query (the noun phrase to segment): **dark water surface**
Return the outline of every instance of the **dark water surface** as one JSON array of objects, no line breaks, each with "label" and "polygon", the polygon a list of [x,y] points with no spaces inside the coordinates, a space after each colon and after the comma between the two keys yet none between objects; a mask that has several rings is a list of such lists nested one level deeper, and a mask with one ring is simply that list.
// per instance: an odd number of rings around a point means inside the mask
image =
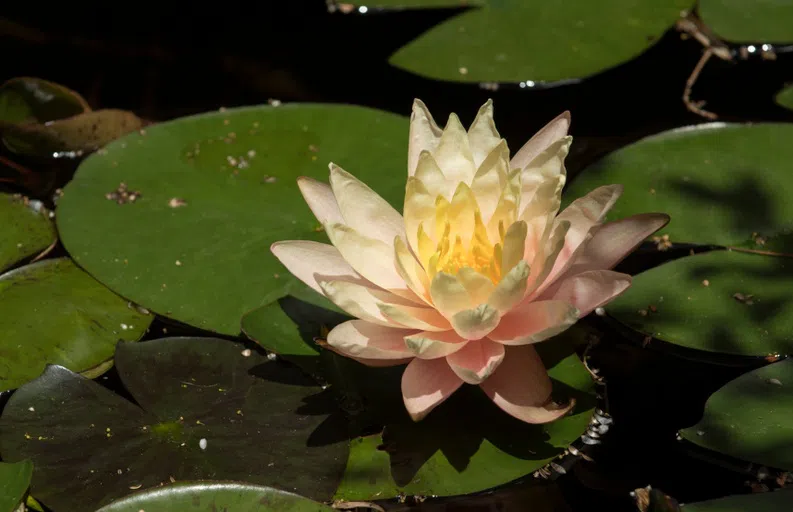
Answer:
[{"label": "dark water surface", "polygon": [[[467,125],[486,98],[494,98],[498,128],[514,149],[564,109],[572,112],[575,143],[567,164],[571,175],[609,151],[653,132],[706,121],[688,111],[681,100],[685,81],[702,53],[701,44],[671,31],[641,58],[576,84],[532,90],[505,83],[496,92],[471,85],[434,82],[388,66],[387,56],[424,30],[458,12],[451,10],[344,15],[328,13],[324,0],[282,2],[261,2],[242,8],[229,3],[195,4],[187,8],[126,4],[118,9],[41,10],[38,4],[5,6],[0,22],[3,63],[0,79],[33,75],[58,82],[82,93],[93,106],[129,109],[146,118],[157,121],[224,107],[266,103],[271,97],[283,101],[356,103],[408,115],[413,97],[424,99],[439,121],[455,110]],[[750,367],[687,360],[655,346],[644,348],[606,329],[606,335],[593,355],[593,365],[599,367],[609,385],[605,403],[616,422],[602,443],[591,454],[595,461],[577,463],[568,473],[555,479],[556,489],[537,491],[516,485],[490,496],[427,501],[419,508],[457,510],[567,510],[561,505],[544,509],[529,502],[543,492],[567,503],[568,510],[635,510],[629,491],[652,484],[685,503],[749,491],[741,465],[707,459],[675,439],[676,430],[696,423],[708,395]],[[707,108],[720,114],[720,121],[793,121],[793,114],[773,104],[773,94],[787,82],[793,82],[793,53],[768,62],[757,58],[732,63],[711,59],[694,90],[694,99],[707,99]],[[116,389],[114,372],[103,380]]]}]

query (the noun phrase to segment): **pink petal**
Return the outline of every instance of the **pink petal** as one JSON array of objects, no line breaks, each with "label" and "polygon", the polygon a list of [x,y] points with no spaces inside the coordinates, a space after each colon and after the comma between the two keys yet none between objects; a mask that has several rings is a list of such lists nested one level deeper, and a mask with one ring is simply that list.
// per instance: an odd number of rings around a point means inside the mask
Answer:
[{"label": "pink petal", "polygon": [[542,294],[540,299],[548,299],[561,300],[575,306],[579,311],[579,318],[582,318],[595,309],[609,302],[624,292],[630,285],[632,279],[630,275],[606,270],[592,270],[568,277],[556,283]]},{"label": "pink petal", "polygon": [[412,357],[412,354],[405,344],[404,337],[415,333],[415,331],[381,326],[361,320],[350,320],[334,327],[327,336],[327,343],[341,353],[349,357],[368,359],[403,359]]},{"label": "pink petal", "polygon": [[343,223],[343,218],[338,204],[330,186],[329,185],[307,177],[299,177],[297,181],[300,190],[305,200],[319,222],[323,225],[330,223]]},{"label": "pink petal", "polygon": [[561,333],[578,320],[578,312],[576,308],[567,302],[559,300],[547,300],[545,301],[525,301],[502,318],[497,328],[488,335],[490,339],[506,345],[521,345],[539,342]]},{"label": "pink petal", "polygon": [[551,402],[552,383],[540,358],[533,346],[525,345],[516,347],[507,347],[504,361],[492,376],[479,385],[496,405],[512,416],[524,422],[535,424],[551,422],[567,414],[574,407],[574,400],[565,406],[559,406]]},{"label": "pink petal", "polygon": [[609,270],[619,263],[649,236],[665,226],[670,220],[669,215],[657,213],[644,213],[604,224],[596,229],[593,237],[577,257],[572,267],[567,271],[566,275],[574,275],[589,270]]},{"label": "pink petal", "polygon": [[462,385],[462,381],[450,368],[445,358],[428,360],[422,359],[413,359],[408,365],[403,374],[401,384],[404,403],[409,414],[414,421],[418,421],[422,419],[432,410],[445,400]]},{"label": "pink petal", "polygon": [[483,338],[484,339],[469,342],[462,349],[451,354],[446,358],[449,365],[456,375],[465,382],[471,384],[480,384],[495,372],[504,359],[505,349],[502,344]]},{"label": "pink petal", "polygon": [[329,280],[352,282],[368,286],[368,281],[355,272],[334,246],[311,241],[282,241],[272,244],[271,251],[293,275],[320,293],[324,293],[318,282]]},{"label": "pink petal", "polygon": [[405,344],[414,356],[423,359],[434,359],[447,356],[463,348],[469,342],[451,330],[450,330],[438,332],[424,331],[406,336],[404,340]]},{"label": "pink petal", "polygon": [[548,148],[553,143],[567,135],[571,121],[570,112],[565,111],[547,124],[541,129],[528,141],[524,145],[513,157],[510,163],[510,168],[515,169],[521,169],[528,165],[533,159]]}]

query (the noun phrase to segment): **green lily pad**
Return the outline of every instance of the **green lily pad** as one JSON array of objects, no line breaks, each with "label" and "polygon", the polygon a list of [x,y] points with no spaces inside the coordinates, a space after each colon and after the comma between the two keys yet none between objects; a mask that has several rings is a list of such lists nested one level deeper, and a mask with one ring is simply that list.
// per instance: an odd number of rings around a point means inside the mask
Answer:
[{"label": "green lily pad", "polygon": [[149,512],[197,511],[256,512],[284,511],[289,512],[333,512],[332,508],[300,496],[269,487],[233,482],[181,482],[132,494],[101,508],[96,512],[138,512],[142,510]]},{"label": "green lily pad", "polygon": [[776,102],[781,106],[791,110],[793,110],[793,85],[785,88],[778,92],[775,98]]},{"label": "green lily pad", "polygon": [[20,154],[37,157],[64,157],[75,158],[96,150],[110,142],[128,133],[141,129],[144,122],[131,112],[113,109],[106,109],[83,113],[75,116],[43,124],[39,123],[25,123],[6,126],[3,132],[3,139],[7,147],[12,151]]},{"label": "green lily pad", "polygon": [[41,252],[57,240],[57,236],[54,225],[49,218],[49,211],[38,201],[31,201],[18,195],[14,195],[0,192],[0,272],[27,258],[31,257]]},{"label": "green lily pad", "polygon": [[13,464],[0,462],[0,511],[7,512],[11,512],[15,510],[22,501],[26,494],[29,486],[33,469],[33,464],[29,461],[23,461]]},{"label": "green lily pad", "polygon": [[699,0],[698,11],[704,23],[721,38],[732,43],[780,43],[793,42],[793,4],[784,1],[772,0],[755,0],[748,2],[744,0]]},{"label": "green lily pad", "polygon": [[31,493],[53,510],[90,510],[129,494],[130,487],[147,489],[174,480],[223,479],[270,485],[321,500],[328,499],[336,487],[347,459],[346,429],[331,397],[293,366],[267,360],[265,356],[245,350],[238,343],[210,338],[169,338],[133,344],[119,343],[115,356],[117,369],[126,388],[139,406],[95,383],[58,366],[49,366],[41,377],[20,388],[9,401],[0,420],[0,452],[5,460],[32,459],[35,465]]},{"label": "green lily pad", "polygon": [[793,286],[793,260],[789,258],[765,256],[728,251],[713,251],[671,261],[639,274],[627,292],[605,307],[608,313],[630,327],[644,334],[681,346],[706,351],[751,356],[765,356],[771,354],[793,354],[793,303],[790,299],[790,291]]},{"label": "green lily pad", "polygon": [[0,122],[16,124],[29,122],[36,123],[41,123],[69,117],[91,110],[86,101],[78,93],[58,84],[37,78],[27,77],[22,77],[9,80],[0,86]]},{"label": "green lily pad", "polygon": [[529,2],[522,0],[487,0],[482,7],[469,10],[429,30],[391,56],[390,61],[395,66],[429,78],[462,82],[549,82],[585,78],[637,57],[667,30],[672,27],[682,11],[693,7],[691,0],[661,0],[650,3],[627,0],[613,0],[594,2],[586,0],[568,1],[562,6],[552,2]]},{"label": "green lily pad", "polygon": [[793,410],[790,406],[793,401],[793,360],[787,359],[749,372],[728,383],[713,394],[707,401],[702,419],[695,425],[679,432],[683,438],[701,447],[742,460],[785,470],[793,470],[793,447],[790,442],[793,437]]},{"label": "green lily pad", "polygon": [[793,175],[790,171],[790,163],[793,159],[793,123],[773,123],[750,125],[728,125],[714,123],[669,131],[646,138],[612,153],[585,169],[577,176],[563,196],[567,203],[603,184],[619,183],[625,185],[625,191],[608,215],[608,221],[648,211],[669,213],[672,220],[660,234],[667,234],[671,243],[693,243],[731,246],[754,240],[758,236],[769,238],[781,232],[790,232],[793,228]]},{"label": "green lily pad", "polygon": [[117,341],[136,341],[144,334],[152,320],[152,315],[141,313],[124,299],[116,295],[88,275],[67,258],[42,261],[16,269],[0,276],[0,355],[0,391],[13,389],[39,376],[48,363],[62,365],[76,372],[89,372],[93,376],[97,375],[97,367],[106,370],[112,360]]},{"label": "green lily pad", "polygon": [[400,382],[403,367],[371,368],[317,347],[314,341],[347,317],[323,308],[316,292],[296,286],[294,294],[250,313],[243,321],[244,331],[267,349],[275,351],[328,381],[342,408],[350,419],[352,433],[385,429],[383,434],[359,437],[350,441],[350,456],[344,477],[334,498],[344,500],[370,500],[396,496],[401,492],[408,494],[446,496],[472,493],[510,482],[545,466],[585,432],[594,411],[593,381],[572,348],[582,335],[577,328],[537,346],[552,378],[560,402],[573,396],[578,404],[573,414],[548,425],[529,425],[512,418],[494,405],[476,386],[465,386],[421,422],[415,423],[407,415],[402,400]]},{"label": "green lily pad", "polygon": [[789,489],[781,489],[773,492],[754,493],[743,495],[728,496],[723,498],[701,502],[687,504],[681,508],[685,512],[788,512],[793,502],[793,492]]},{"label": "green lily pad", "polygon": [[[289,239],[326,239],[299,192],[295,179],[303,174],[327,182],[329,161],[340,163],[396,206],[404,197],[408,123],[404,117],[361,107],[322,105],[287,105],[278,107],[251,107],[186,118],[149,127],[145,133],[124,137],[84,161],[58,204],[57,223],[65,247],[80,265],[113,290],[162,315],[212,331],[234,335],[240,333],[240,319],[247,312],[285,295],[295,281],[268,249],[274,241]],[[128,193],[137,192],[134,202],[107,195],[117,191],[123,181]]]}]

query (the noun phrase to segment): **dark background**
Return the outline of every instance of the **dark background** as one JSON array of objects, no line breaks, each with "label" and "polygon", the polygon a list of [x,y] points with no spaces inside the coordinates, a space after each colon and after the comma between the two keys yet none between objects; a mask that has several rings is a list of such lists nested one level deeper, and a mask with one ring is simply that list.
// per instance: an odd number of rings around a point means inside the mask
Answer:
[{"label": "dark background", "polygon": [[[461,10],[434,10],[357,14],[329,13],[324,0],[294,0],[237,6],[232,2],[170,6],[126,3],[112,7],[58,8],[31,2],[4,7],[0,25],[3,64],[0,79],[30,75],[61,83],[83,94],[93,107],[128,109],[147,119],[158,121],[224,107],[265,103],[272,98],[283,101],[356,103],[407,115],[414,96],[424,100],[441,123],[454,110],[467,125],[486,98],[494,98],[498,128],[514,149],[561,111],[572,110],[574,143],[568,166],[571,175],[603,154],[640,137],[666,129],[707,121],[687,110],[681,99],[685,83],[702,52],[701,44],[672,30],[640,58],[576,84],[532,90],[521,89],[515,84],[501,84],[496,92],[475,85],[434,82],[388,66],[387,56],[425,30]],[[568,474],[556,480],[573,510],[635,510],[628,492],[651,483],[686,503],[749,491],[745,465],[704,457],[674,439],[676,430],[697,422],[708,395],[748,368],[690,361],[653,347],[645,349],[609,334],[593,358],[609,382],[608,406],[616,421],[604,444],[592,453],[596,461],[577,464]],[[720,114],[720,121],[793,121],[793,113],[773,104],[773,95],[787,82],[793,82],[793,53],[786,53],[769,62],[758,57],[732,62],[711,59],[694,88],[693,98],[707,100],[706,108]]]}]

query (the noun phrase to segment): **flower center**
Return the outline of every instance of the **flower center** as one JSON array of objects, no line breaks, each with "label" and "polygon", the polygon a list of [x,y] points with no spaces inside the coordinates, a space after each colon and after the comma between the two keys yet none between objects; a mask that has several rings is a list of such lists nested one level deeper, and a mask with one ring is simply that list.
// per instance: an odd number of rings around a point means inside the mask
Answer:
[{"label": "flower center", "polygon": [[462,268],[470,268],[487,277],[496,285],[500,281],[502,272],[501,265],[502,243],[491,244],[486,229],[482,221],[480,213],[476,211],[474,217],[474,223],[473,236],[468,244],[464,243],[462,234],[455,234],[453,242],[450,223],[446,222],[435,252],[430,260],[433,276],[438,270],[454,275]]}]

